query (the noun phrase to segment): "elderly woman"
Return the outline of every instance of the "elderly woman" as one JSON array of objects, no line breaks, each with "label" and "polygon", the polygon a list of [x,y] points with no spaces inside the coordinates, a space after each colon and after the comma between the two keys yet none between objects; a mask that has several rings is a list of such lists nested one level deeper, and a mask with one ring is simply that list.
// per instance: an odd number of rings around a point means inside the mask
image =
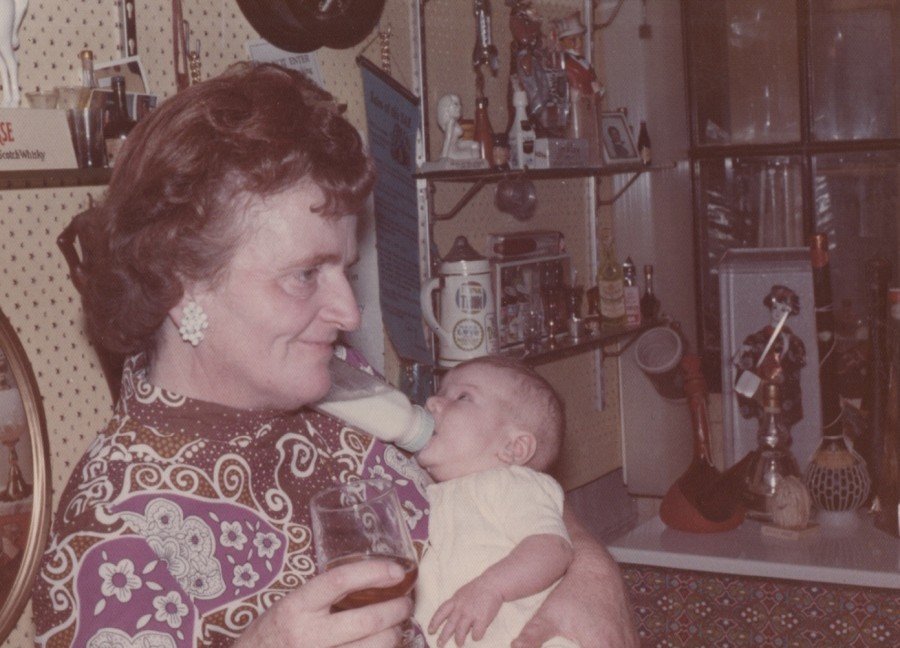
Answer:
[{"label": "elderly woman", "polygon": [[[415,536],[422,540],[428,524],[421,490],[426,480],[411,458],[304,406],[321,398],[330,386],[328,365],[341,332],[357,328],[360,314],[345,274],[357,257],[355,231],[373,183],[373,169],[356,129],[342,117],[331,97],[299,74],[270,65],[241,65],[220,77],[179,92],[138,124],[119,157],[104,204],[90,215],[81,282],[88,331],[97,345],[127,357],[114,416],[78,463],[61,498],[33,598],[37,643],[50,646],[341,646],[387,647],[396,645],[412,610],[406,596],[354,610],[332,612],[332,605],[350,591],[399,583],[403,571],[383,561],[358,562],[316,576],[307,502],[313,494],[335,482],[381,474],[406,489],[401,495]],[[523,632],[521,647],[539,645],[543,637],[566,633],[586,646],[636,645],[615,563],[570,519],[578,555],[571,573]]]}]

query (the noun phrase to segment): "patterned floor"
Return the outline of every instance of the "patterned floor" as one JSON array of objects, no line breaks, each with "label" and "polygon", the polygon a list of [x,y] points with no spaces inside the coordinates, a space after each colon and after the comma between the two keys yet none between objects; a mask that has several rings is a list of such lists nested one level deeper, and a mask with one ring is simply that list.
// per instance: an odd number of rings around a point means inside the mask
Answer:
[{"label": "patterned floor", "polygon": [[629,565],[621,565],[635,612],[642,648],[672,648],[803,647],[855,648],[873,646],[900,647],[900,591],[740,577]]}]

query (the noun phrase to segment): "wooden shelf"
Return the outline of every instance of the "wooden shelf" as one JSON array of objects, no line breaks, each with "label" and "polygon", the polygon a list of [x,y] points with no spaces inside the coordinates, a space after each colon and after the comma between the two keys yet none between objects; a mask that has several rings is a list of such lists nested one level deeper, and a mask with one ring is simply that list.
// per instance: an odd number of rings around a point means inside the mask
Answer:
[{"label": "wooden shelf", "polygon": [[666,168],[672,168],[672,165],[648,166],[638,163],[599,166],[558,168],[542,169],[514,169],[504,170],[484,169],[462,170],[421,171],[414,174],[415,178],[437,181],[454,182],[475,182],[480,180],[487,182],[496,182],[502,179],[522,175],[533,180],[539,180],[543,179],[554,180],[569,178],[610,176],[622,174],[639,174],[650,170]]},{"label": "wooden shelf", "polygon": [[107,185],[111,174],[111,169],[86,169],[74,168],[72,169],[34,170],[22,171],[0,171],[0,190],[52,188],[61,187]]},{"label": "wooden shelf", "polygon": [[[504,356],[519,359],[533,366],[544,364],[589,351],[602,348],[607,345],[630,337],[625,346],[626,348],[634,342],[640,334],[650,329],[667,324],[663,321],[655,321],[635,327],[617,327],[601,328],[600,332],[595,334],[586,334],[574,341],[568,333],[562,333],[555,336],[552,343],[548,338],[544,340],[539,351],[528,353],[524,352],[524,347],[520,344],[507,348],[499,353]],[[624,349],[612,355],[619,355]]]}]

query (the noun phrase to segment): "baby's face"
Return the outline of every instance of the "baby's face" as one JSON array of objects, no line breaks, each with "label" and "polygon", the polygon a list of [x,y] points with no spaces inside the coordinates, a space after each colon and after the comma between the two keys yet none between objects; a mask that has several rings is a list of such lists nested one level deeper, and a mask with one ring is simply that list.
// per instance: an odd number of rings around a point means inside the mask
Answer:
[{"label": "baby's face", "polygon": [[433,437],[417,456],[420,465],[427,470],[436,481],[444,481],[480,471],[507,465],[498,456],[508,442],[513,421],[509,408],[516,406],[510,395],[510,377],[500,368],[476,365],[450,370],[442,381],[439,391],[426,402],[426,407],[435,419],[435,431]]}]

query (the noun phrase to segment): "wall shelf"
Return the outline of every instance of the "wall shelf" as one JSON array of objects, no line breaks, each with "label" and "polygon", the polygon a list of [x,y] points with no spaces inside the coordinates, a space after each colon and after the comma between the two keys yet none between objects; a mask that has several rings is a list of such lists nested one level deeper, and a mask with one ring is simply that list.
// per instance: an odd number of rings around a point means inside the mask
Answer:
[{"label": "wall shelf", "polygon": [[35,170],[19,171],[0,171],[0,190],[53,188],[60,187],[106,185],[111,177],[111,169],[89,169],[73,168],[71,169]]},{"label": "wall shelf", "polygon": [[539,169],[514,169],[506,170],[478,169],[427,171],[418,171],[412,177],[428,181],[431,192],[436,191],[436,182],[471,183],[470,187],[451,209],[443,213],[433,213],[431,217],[432,222],[450,220],[470,202],[485,185],[497,183],[502,180],[523,177],[530,180],[556,180],[592,177],[596,179],[610,176],[631,174],[631,178],[615,194],[610,200],[597,200],[600,205],[611,205],[623,195],[644,172],[674,168],[674,164],[649,166],[639,163],[602,166],[576,167]]},{"label": "wall shelf", "polygon": [[586,334],[575,341],[567,332],[554,336],[553,343],[548,339],[542,342],[540,350],[527,354],[521,344],[504,349],[500,354],[506,357],[519,359],[532,366],[544,364],[596,349],[603,351],[603,347],[615,342],[628,338],[624,348],[611,355],[619,355],[638,338],[640,334],[650,329],[667,324],[665,321],[655,321],[635,327],[617,327],[601,328],[601,332],[594,334]]}]

